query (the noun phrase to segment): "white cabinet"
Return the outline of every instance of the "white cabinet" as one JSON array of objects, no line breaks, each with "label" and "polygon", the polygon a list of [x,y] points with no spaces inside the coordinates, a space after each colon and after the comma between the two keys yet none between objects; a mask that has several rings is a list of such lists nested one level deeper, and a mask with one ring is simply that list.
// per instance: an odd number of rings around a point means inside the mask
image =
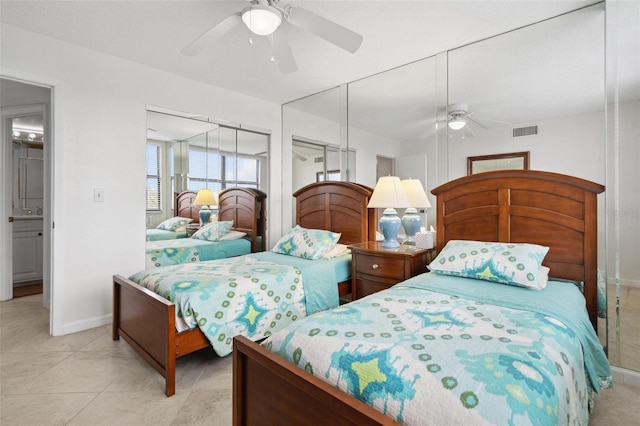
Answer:
[{"label": "white cabinet", "polygon": [[43,222],[41,217],[30,219],[16,219],[13,226],[13,283],[41,280],[43,277]]}]

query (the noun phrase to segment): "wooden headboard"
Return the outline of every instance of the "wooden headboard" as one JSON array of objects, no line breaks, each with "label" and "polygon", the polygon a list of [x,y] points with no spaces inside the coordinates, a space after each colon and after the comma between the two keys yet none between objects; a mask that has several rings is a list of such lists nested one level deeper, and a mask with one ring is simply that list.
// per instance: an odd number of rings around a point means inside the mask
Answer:
[{"label": "wooden headboard", "polygon": [[604,186],[583,179],[555,173],[529,170],[508,170],[475,174],[457,179],[437,187],[431,191],[437,198],[437,247],[442,248],[448,240],[458,239],[539,244],[550,248],[542,264],[550,268],[550,277],[584,282],[584,294],[590,319],[597,331],[597,194],[604,192]]},{"label": "wooden headboard", "polygon": [[265,251],[266,243],[266,193],[256,189],[250,188],[230,188],[220,192],[218,203],[218,221],[234,221],[233,229],[241,232],[245,232],[251,240],[251,252]]},{"label": "wooden headboard", "polygon": [[293,195],[296,199],[296,223],[304,228],[317,229],[323,229],[341,233],[340,243],[347,245],[375,240],[376,222],[375,209],[368,209],[367,205],[373,192],[371,188],[356,183],[328,181],[310,184],[296,191]]},{"label": "wooden headboard", "polygon": [[194,206],[193,203],[195,199],[197,192],[188,190],[177,194],[175,194],[175,201],[174,208],[175,216],[191,218],[195,221],[199,221],[199,206]]}]

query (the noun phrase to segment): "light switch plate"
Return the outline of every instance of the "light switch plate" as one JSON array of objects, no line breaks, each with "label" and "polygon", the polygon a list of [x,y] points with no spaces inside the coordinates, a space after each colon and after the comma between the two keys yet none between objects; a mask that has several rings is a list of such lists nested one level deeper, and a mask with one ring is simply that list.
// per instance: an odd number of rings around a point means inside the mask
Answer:
[{"label": "light switch plate", "polygon": [[99,188],[95,188],[97,189],[94,189],[94,202],[104,202],[104,190]]}]

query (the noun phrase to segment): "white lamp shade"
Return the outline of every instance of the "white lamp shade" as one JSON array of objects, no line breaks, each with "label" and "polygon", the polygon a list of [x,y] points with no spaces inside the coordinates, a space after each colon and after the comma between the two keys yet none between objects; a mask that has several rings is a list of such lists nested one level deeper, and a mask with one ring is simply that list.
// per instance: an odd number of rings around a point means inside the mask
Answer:
[{"label": "white lamp shade", "polygon": [[369,208],[406,208],[411,206],[399,177],[393,176],[380,177],[377,183],[368,205]]},{"label": "white lamp shade", "polygon": [[420,208],[430,208],[431,206],[424,189],[419,179],[406,179],[401,181],[402,184],[410,203],[409,207]]},{"label": "white lamp shade", "polygon": [[199,190],[193,203],[195,205],[199,205],[216,206],[217,203],[213,194],[211,190],[206,189]]},{"label": "white lamp shade", "polygon": [[242,20],[249,29],[252,32],[259,35],[268,35],[274,32],[278,28],[282,21],[280,14],[278,11],[266,5],[257,4],[245,9],[242,13]]}]

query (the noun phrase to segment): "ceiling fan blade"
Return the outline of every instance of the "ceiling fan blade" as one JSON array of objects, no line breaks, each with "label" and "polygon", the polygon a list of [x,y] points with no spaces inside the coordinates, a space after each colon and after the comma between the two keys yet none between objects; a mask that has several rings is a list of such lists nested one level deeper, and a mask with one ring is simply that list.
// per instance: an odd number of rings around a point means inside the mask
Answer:
[{"label": "ceiling fan blade", "polygon": [[462,135],[463,139],[474,139],[475,137],[474,133],[473,132],[468,125],[467,125],[463,127],[462,131]]},{"label": "ceiling fan blade", "polygon": [[291,7],[287,18],[290,23],[319,37],[349,52],[354,53],[358,50],[363,40],[363,36],[359,34],[325,18],[315,14],[305,9],[297,7]]},{"label": "ceiling fan blade", "polygon": [[273,37],[268,39],[272,47],[273,56],[282,74],[289,74],[297,71],[298,67],[290,47],[287,40],[287,34],[281,30],[273,33]]},{"label": "ceiling fan blade", "polygon": [[181,51],[182,54],[190,56],[195,56],[207,46],[214,43],[216,40],[237,26],[241,22],[241,16],[239,13],[231,15],[210,29],[192,42]]},{"label": "ceiling fan blade", "polygon": [[488,127],[474,119],[468,116],[467,115],[467,120],[468,120],[481,127],[485,129],[488,129]]}]

